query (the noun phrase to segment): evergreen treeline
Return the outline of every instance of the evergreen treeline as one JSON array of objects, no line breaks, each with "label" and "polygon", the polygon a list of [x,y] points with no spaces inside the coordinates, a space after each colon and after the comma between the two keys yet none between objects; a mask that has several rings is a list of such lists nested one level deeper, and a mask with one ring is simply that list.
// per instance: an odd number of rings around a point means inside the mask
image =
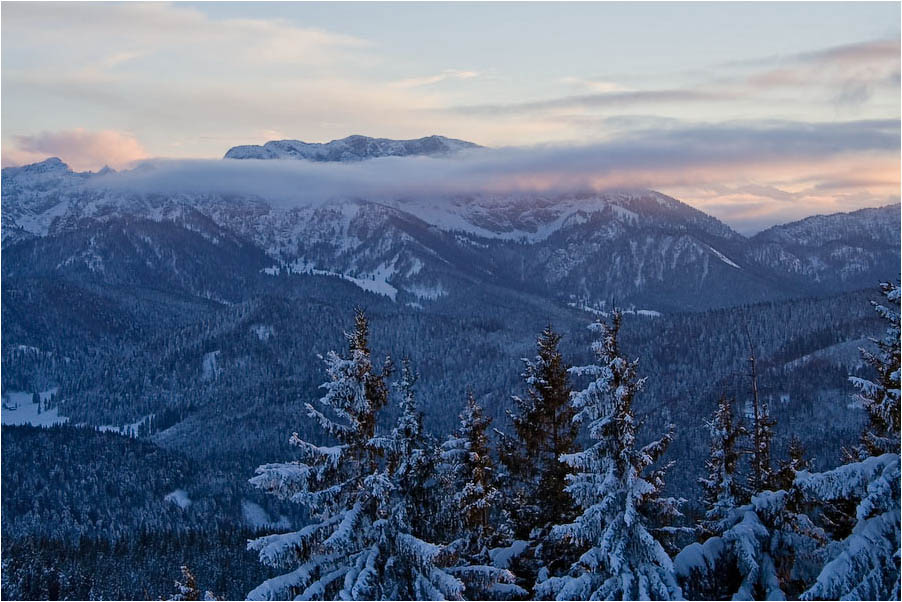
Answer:
[{"label": "evergreen treeline", "polygon": [[[681,512],[686,501],[665,494],[666,477],[681,468],[667,459],[675,428],[638,415],[634,406],[660,375],[641,376],[642,363],[623,351],[619,310],[592,325],[591,362],[569,369],[558,347],[561,337],[549,327],[538,337],[536,358],[525,362],[521,395],[513,399],[512,432],[499,433],[497,451],[492,449],[489,420],[475,394],[467,393],[457,429],[441,443],[424,434],[415,374],[406,360],[396,385],[390,384],[395,364],[372,353],[368,318],[358,310],[345,353],[328,353],[326,392],[316,405],[306,404],[305,413],[327,437],[314,443],[296,433],[290,439],[300,455],[296,461],[259,466],[252,485],[303,506],[312,520],[303,530],[260,537],[247,544],[265,564],[281,572],[250,592],[250,599],[729,599],[898,599],[900,591],[899,287],[885,283],[886,305],[875,306],[888,330],[863,357],[873,373],[852,378],[869,419],[858,445],[845,451],[846,462],[825,472],[814,472],[798,438],[791,438],[779,453],[769,399],[761,392],[761,374],[754,332],[746,326],[745,373],[751,406],[737,416],[735,400],[721,394],[705,426],[710,436],[710,453],[701,482],[703,514],[696,519]],[[379,418],[393,403],[400,407],[392,427]]]},{"label": "evergreen treeline", "polygon": [[[417,358],[425,427],[434,434],[455,429],[455,414],[445,411],[469,385],[497,426],[514,406],[509,393],[518,390],[519,359],[530,354],[530,339],[550,319],[565,336],[559,345],[563,354],[577,365],[589,361],[590,334],[582,327],[586,314],[527,297],[508,299],[482,290],[434,301],[423,312],[402,307],[329,277],[279,277],[280,292],[229,306],[167,296],[158,291],[134,291],[134,312],[124,312],[125,299],[110,300],[84,289],[58,291],[42,280],[13,280],[3,289],[3,391],[58,391],[51,404],[73,423],[120,426],[138,423],[137,435],[211,463],[240,461],[244,472],[282,452],[284,424],[292,418],[294,400],[313,396],[321,378],[315,355],[340,344],[341,318],[357,303],[366,303],[373,321],[374,349],[383,355],[388,349]],[[667,376],[649,380],[634,409],[652,434],[672,421],[677,427],[670,454],[686,468],[670,476],[668,490],[693,500],[698,496],[696,481],[704,460],[704,418],[709,412],[709,400],[723,392],[736,396],[741,406],[747,399],[745,323],[758,350],[762,398],[771,400],[778,454],[791,434],[786,425],[804,422],[811,426],[798,434],[808,448],[819,450],[811,461],[820,470],[841,460],[833,442],[855,439],[865,415],[836,402],[851,388],[846,378],[855,359],[857,340],[880,329],[866,305],[864,292],[830,298],[761,304],[737,309],[647,317],[624,313],[623,348],[649,373]],[[296,426],[302,436],[315,440],[321,435],[307,422]],[[215,358],[216,369],[204,372],[205,358]],[[391,406],[383,417],[387,425],[395,416]],[[211,426],[218,430],[218,437],[205,436]]]}]

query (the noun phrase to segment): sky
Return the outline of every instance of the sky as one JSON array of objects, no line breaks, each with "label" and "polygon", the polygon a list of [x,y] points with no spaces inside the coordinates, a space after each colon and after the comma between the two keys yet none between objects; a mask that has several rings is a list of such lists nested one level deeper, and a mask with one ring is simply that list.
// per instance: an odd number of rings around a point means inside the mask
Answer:
[{"label": "sky", "polygon": [[[75,169],[126,168],[148,158],[218,159],[232,146],[288,138],[320,143],[354,134],[402,139],[441,134],[499,149],[496,156],[469,167],[449,166],[432,169],[449,177],[469,178],[522,189],[573,186],[654,188],[685,201],[745,231],[809,215],[899,202],[900,170],[900,3],[751,3],[238,3],[1,3],[2,38],[2,163],[7,167],[58,155]],[[488,167],[501,170],[494,179],[485,176]]]}]

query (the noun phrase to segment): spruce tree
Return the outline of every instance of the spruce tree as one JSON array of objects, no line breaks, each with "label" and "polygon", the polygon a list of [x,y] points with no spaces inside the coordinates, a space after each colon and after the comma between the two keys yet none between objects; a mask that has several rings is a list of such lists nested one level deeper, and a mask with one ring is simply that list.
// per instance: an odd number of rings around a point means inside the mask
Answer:
[{"label": "spruce tree", "polygon": [[424,432],[421,413],[415,391],[415,385],[418,377],[411,367],[409,359],[402,361],[401,378],[397,386],[400,397],[400,414],[391,435],[392,444],[388,467],[399,491],[404,495],[404,504],[398,506],[398,511],[404,513],[413,533],[418,537],[434,538],[437,534],[435,517],[439,508],[438,499],[441,495],[437,475],[437,446],[433,439]]},{"label": "spruce tree", "polygon": [[289,573],[267,580],[248,594],[249,599],[419,599],[460,599],[464,588],[460,580],[441,568],[454,563],[454,553],[415,537],[410,517],[416,514],[416,504],[401,485],[414,483],[420,450],[416,442],[416,408],[411,389],[399,424],[389,436],[380,436],[376,431],[379,410],[388,402],[387,367],[378,373],[373,367],[368,342],[368,324],[364,313],[357,311],[354,332],[348,334],[349,352],[344,357],[330,351],[326,359],[329,380],[322,386],[327,392],[319,401],[322,410],[306,404],[307,414],[338,442],[334,446],[317,446],[294,435],[290,439],[304,457],[303,461],[263,465],[250,482],[267,492],[305,505],[312,522],[299,531],[262,537],[249,542],[248,548],[257,552],[262,562],[276,568],[291,568]]},{"label": "spruce tree", "polygon": [[546,566],[553,572],[568,566],[574,558],[568,558],[567,549],[558,541],[549,537],[551,526],[568,522],[575,518],[575,508],[571,495],[566,490],[566,476],[569,470],[559,457],[573,451],[578,428],[572,420],[576,410],[572,407],[568,368],[558,348],[561,336],[548,325],[536,341],[537,355],[531,360],[524,358],[525,370],[523,376],[527,389],[525,397],[513,397],[516,411],[508,411],[516,436],[502,436],[501,458],[507,470],[506,503],[513,522],[514,537],[529,543],[518,559],[516,572],[527,587],[532,587],[539,569]]},{"label": "spruce tree", "polygon": [[733,509],[744,502],[746,492],[737,478],[736,470],[742,453],[739,449],[740,439],[747,434],[745,428],[734,420],[732,409],[733,400],[721,394],[714,416],[706,424],[711,438],[709,459],[705,462],[708,476],[698,479],[704,490],[705,519],[699,524],[699,538],[701,542],[709,537],[722,531],[724,521]]},{"label": "spruce tree", "polygon": [[861,438],[861,444],[856,451],[857,459],[889,453],[898,453],[900,448],[900,291],[899,285],[886,282],[881,284],[881,292],[886,297],[887,305],[871,302],[878,315],[888,323],[883,338],[870,340],[878,347],[876,351],[860,350],[863,360],[877,372],[874,380],[850,376],[850,381],[859,391],[856,398],[867,411],[869,423]]},{"label": "spruce tree", "polygon": [[554,596],[559,600],[590,599],[679,599],[681,592],[674,575],[671,560],[655,534],[655,521],[671,519],[678,514],[676,501],[662,497],[663,471],[646,472],[659,460],[672,438],[672,431],[643,447],[637,447],[636,436],[637,425],[631,404],[645,383],[637,374],[638,360],[629,361],[620,352],[618,338],[622,315],[615,310],[609,323],[596,323],[591,326],[601,336],[592,346],[597,361],[594,365],[573,370],[578,374],[593,377],[588,386],[574,396],[575,419],[585,426],[592,445],[583,451],[562,456],[572,472],[568,475],[568,488],[581,512],[575,522],[554,527],[555,534],[584,546],[585,551],[566,576],[550,578],[537,584],[537,595]]},{"label": "spruce tree", "polygon": [[496,472],[490,449],[487,431],[490,421],[470,390],[467,395],[466,405],[460,416],[459,429],[443,443],[441,457],[443,465],[442,476],[447,493],[446,516],[449,522],[448,531],[453,540],[449,547],[459,555],[459,565],[452,571],[467,584],[467,596],[472,599],[505,598],[524,595],[526,592],[514,584],[514,575],[507,570],[492,566],[492,550],[509,542],[509,535],[503,528],[505,520],[497,515],[502,497],[496,483]]},{"label": "spruce tree", "polygon": [[770,415],[768,401],[760,396],[758,380],[758,361],[747,322],[745,328],[749,351],[749,375],[751,387],[752,403],[751,448],[751,469],[749,477],[749,488],[752,493],[758,493],[762,491],[774,488],[774,477],[771,459],[771,447],[775,422]]},{"label": "spruce tree", "polygon": [[451,549],[427,542],[435,531],[431,526],[434,521],[434,498],[437,494],[435,470],[435,445],[423,432],[422,418],[414,388],[417,377],[406,358],[402,364],[401,379],[397,387],[400,397],[400,414],[389,438],[386,469],[388,492],[380,506],[376,526],[382,531],[378,544],[380,560],[384,561],[384,584],[380,589],[380,599],[396,600],[417,599],[452,599],[462,597],[465,584],[454,575],[451,568],[459,564],[457,556]]}]

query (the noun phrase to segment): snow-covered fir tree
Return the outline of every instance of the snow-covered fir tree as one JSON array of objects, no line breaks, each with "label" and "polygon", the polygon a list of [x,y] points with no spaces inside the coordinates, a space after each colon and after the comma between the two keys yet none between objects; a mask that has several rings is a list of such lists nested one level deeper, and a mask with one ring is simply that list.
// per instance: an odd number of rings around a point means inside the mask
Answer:
[{"label": "snow-covered fir tree", "polygon": [[451,502],[456,511],[455,520],[458,526],[458,532],[465,535],[467,549],[474,554],[479,554],[494,544],[495,527],[490,520],[492,509],[497,508],[502,496],[496,485],[495,465],[491,455],[487,431],[490,421],[472,393],[468,392],[465,408],[460,415],[460,425],[457,431],[448,437],[442,446],[442,459],[446,468],[445,483],[451,494]]},{"label": "snow-covered fir tree", "polygon": [[775,422],[770,415],[768,400],[760,395],[758,376],[758,359],[747,322],[745,330],[749,351],[749,375],[751,390],[751,440],[750,461],[751,465],[748,480],[748,487],[751,492],[755,493],[774,488],[773,482],[774,476],[771,458],[771,447]]},{"label": "snow-covered fir tree", "polygon": [[869,421],[861,437],[862,443],[855,451],[862,460],[819,474],[801,473],[796,480],[797,486],[817,502],[828,506],[836,504],[856,509],[851,517],[852,530],[831,547],[831,559],[822,570],[815,583],[804,595],[804,599],[899,599],[900,595],[900,488],[900,443],[899,425],[900,349],[899,286],[883,282],[881,289],[890,307],[874,303],[877,313],[889,323],[883,338],[875,341],[878,352],[861,351],[862,357],[877,372],[874,380],[851,378],[852,382],[859,390],[857,398],[868,412]]},{"label": "snow-covered fir tree", "polygon": [[429,543],[425,540],[436,532],[432,527],[435,507],[433,500],[438,493],[435,472],[436,451],[433,443],[423,432],[422,419],[414,389],[416,376],[406,359],[402,364],[401,379],[398,385],[401,412],[391,434],[387,452],[386,477],[389,487],[387,496],[381,501],[375,526],[381,530],[377,562],[384,562],[384,585],[380,590],[381,599],[394,600],[417,599],[458,599],[464,594],[464,583],[454,576],[451,568],[460,564],[455,553],[449,548]]},{"label": "snow-covered fir tree", "polygon": [[614,310],[610,324],[598,322],[591,326],[601,337],[592,345],[597,363],[572,371],[593,378],[588,386],[574,396],[575,420],[584,425],[593,444],[588,449],[561,457],[571,469],[567,488],[581,511],[575,522],[554,527],[555,534],[584,546],[585,551],[565,576],[548,578],[536,585],[538,596],[553,596],[559,600],[620,599],[624,600],[681,599],[682,595],[674,575],[671,559],[656,536],[653,521],[675,517],[678,513],[676,500],[662,497],[663,471],[647,472],[664,452],[672,437],[672,432],[643,447],[637,447],[636,436],[637,425],[632,408],[633,399],[642,389],[644,380],[637,376],[638,360],[628,361],[619,350],[618,337],[622,315]]},{"label": "snow-covered fir tree", "polygon": [[827,548],[830,558],[818,575],[815,583],[802,595],[802,599],[811,600],[833,599],[842,600],[900,600],[900,531],[902,527],[900,523],[900,457],[898,452],[871,457],[861,462],[845,465],[830,471],[814,474],[800,473],[796,481],[796,486],[809,497],[822,503],[850,500],[855,501],[855,523],[851,533]]},{"label": "snow-covered fir tree", "polygon": [[862,437],[862,442],[856,451],[859,460],[869,456],[887,453],[898,453],[900,448],[900,287],[892,283],[881,283],[881,290],[886,299],[886,304],[872,302],[878,315],[888,322],[884,337],[871,340],[877,347],[876,351],[860,350],[862,357],[876,372],[874,380],[851,376],[850,380],[859,391],[857,399],[868,413],[869,425]]},{"label": "snow-covered fir tree", "polygon": [[899,323],[898,312],[898,286],[882,285],[883,292],[896,306],[892,309],[877,305],[877,312],[890,322],[886,335],[878,344],[878,353],[863,351],[863,357],[877,372],[877,380],[852,379],[859,389],[859,398],[871,417],[855,454],[863,459],[823,473],[809,473],[802,445],[796,438],[790,442],[788,456],[770,482],[774,491],[761,491],[746,504],[728,513],[722,533],[684,549],[674,561],[683,590],[692,598],[713,599],[898,599],[900,595],[900,470],[898,428]]},{"label": "snow-covered fir tree", "polygon": [[513,398],[516,410],[508,412],[514,427],[514,436],[501,435],[501,458],[507,470],[505,481],[505,504],[511,515],[515,539],[527,542],[516,562],[516,572],[522,584],[532,587],[540,568],[547,566],[553,573],[566,567],[574,560],[565,542],[549,537],[552,525],[570,522],[576,516],[572,496],[566,491],[568,466],[560,460],[561,455],[573,452],[578,429],[572,418],[576,412],[571,403],[571,391],[567,366],[558,348],[561,336],[548,325],[536,341],[537,353],[534,359],[524,358],[525,370],[522,376],[527,387],[526,396]]},{"label": "snow-covered fir tree", "polygon": [[675,557],[674,564],[677,575],[687,597],[691,599],[716,600],[730,598],[737,600],[782,600],[798,596],[813,579],[823,560],[822,547],[824,534],[805,513],[799,512],[794,492],[780,491],[763,491],[751,497],[750,502],[731,510],[723,521],[724,531],[700,543],[690,544]]},{"label": "snow-covered fir tree", "polygon": [[742,452],[739,448],[741,440],[747,433],[744,427],[734,419],[732,407],[733,401],[725,395],[720,396],[715,414],[706,424],[711,440],[709,457],[706,462],[707,475],[699,480],[703,488],[703,500],[705,507],[705,516],[699,526],[699,536],[701,541],[715,534],[722,532],[723,522],[732,510],[743,503],[746,493],[736,474]]},{"label": "snow-covered fir tree", "polygon": [[406,514],[406,519],[419,537],[435,535],[434,518],[438,507],[437,499],[441,494],[436,473],[437,445],[423,430],[423,419],[415,391],[417,378],[408,358],[402,361],[401,378],[397,385],[400,398],[400,414],[391,435],[392,445],[388,467],[393,479],[404,498],[404,504],[398,506],[398,511]]},{"label": "snow-covered fir tree", "polygon": [[399,424],[388,437],[376,433],[377,413],[388,402],[387,367],[378,373],[373,367],[368,342],[368,326],[366,316],[358,310],[354,332],[348,334],[349,352],[344,357],[332,352],[325,358],[329,379],[323,386],[327,392],[319,401],[322,410],[306,404],[307,414],[338,442],[333,446],[317,446],[293,435],[291,441],[306,458],[302,461],[260,466],[251,482],[260,489],[305,505],[312,522],[299,531],[262,537],[247,544],[267,566],[292,569],[289,573],[267,580],[248,594],[249,599],[461,599],[464,587],[461,581],[441,567],[455,563],[454,554],[414,536],[410,520],[414,504],[400,485],[410,484],[417,462],[401,455],[419,456],[416,445],[416,410],[410,387]]},{"label": "snow-covered fir tree", "polygon": [[466,405],[460,416],[460,426],[442,445],[442,476],[447,493],[446,516],[448,520],[447,531],[453,540],[449,545],[459,556],[459,565],[452,571],[466,583],[469,599],[504,598],[526,595],[525,591],[515,584],[515,576],[506,569],[492,566],[492,550],[510,544],[510,534],[504,529],[508,520],[499,514],[502,497],[496,483],[496,469],[491,454],[487,432],[490,421],[472,393],[468,391]]}]

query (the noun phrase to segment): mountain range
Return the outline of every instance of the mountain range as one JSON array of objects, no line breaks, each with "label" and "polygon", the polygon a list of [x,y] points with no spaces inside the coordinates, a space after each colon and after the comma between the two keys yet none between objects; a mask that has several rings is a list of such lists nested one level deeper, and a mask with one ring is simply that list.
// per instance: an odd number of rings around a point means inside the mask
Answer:
[{"label": "mountain range", "polygon": [[[825,295],[865,287],[900,271],[899,205],[814,217],[774,227],[750,237],[672,197],[648,189],[560,194],[467,195],[370,200],[358,197],[286,206],[259,196],[144,193],[103,186],[102,174],[76,173],[56,158],[31,165],[2,170],[4,276],[63,272],[95,279],[121,271],[121,279],[178,281],[186,294],[227,298],[234,278],[275,277],[286,272],[334,276],[403,304],[419,307],[440,297],[488,284],[588,309],[602,309],[611,302],[656,311],[698,310],[758,301]],[[259,148],[293,148],[317,161],[354,161],[392,153],[429,154],[436,144],[445,149],[476,146],[436,136],[407,142],[352,137],[322,145],[270,143]],[[239,154],[234,147],[226,156]]]}]

